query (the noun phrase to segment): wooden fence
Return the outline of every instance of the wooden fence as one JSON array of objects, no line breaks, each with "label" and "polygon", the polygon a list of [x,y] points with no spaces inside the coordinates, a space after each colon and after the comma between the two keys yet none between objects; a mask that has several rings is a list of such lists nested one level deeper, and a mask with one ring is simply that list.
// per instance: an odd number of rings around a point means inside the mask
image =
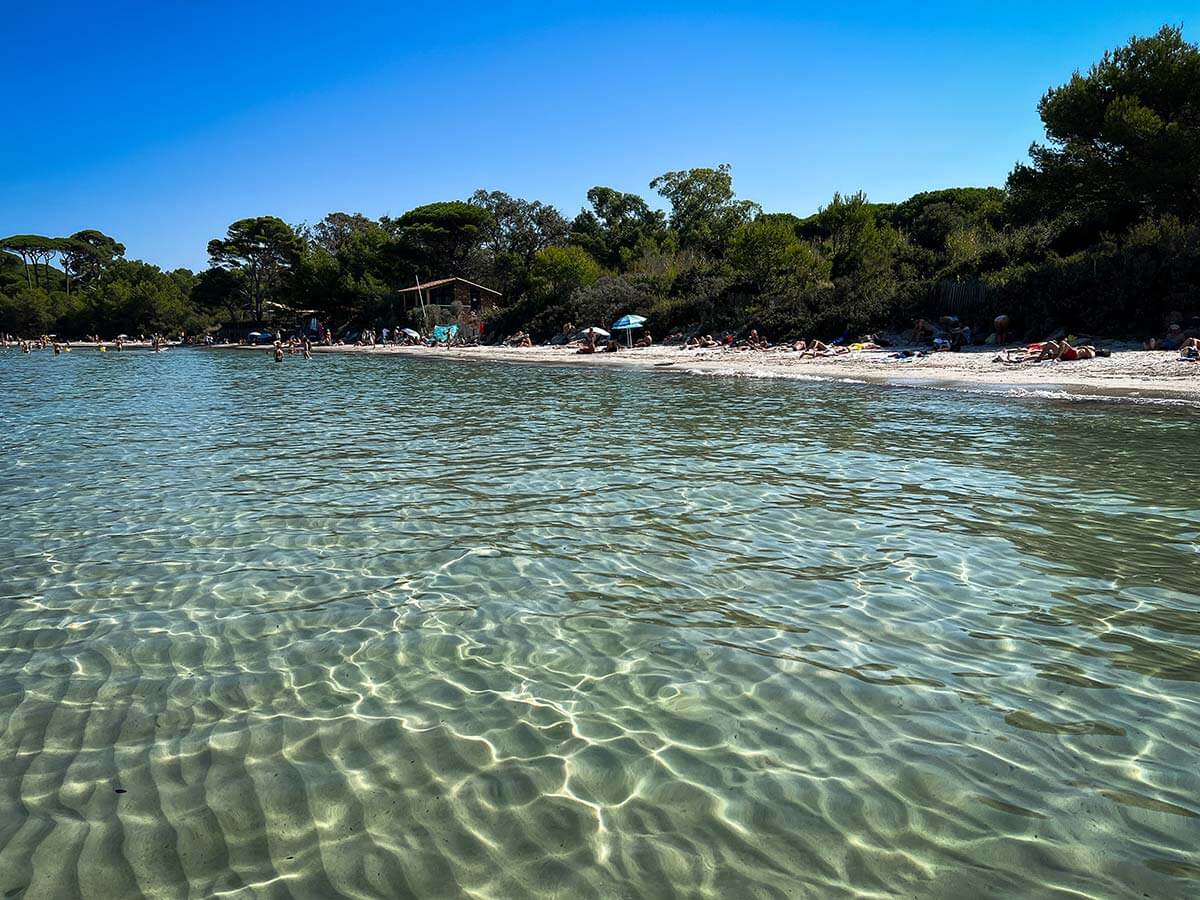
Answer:
[{"label": "wooden fence", "polygon": [[932,298],[934,307],[930,312],[935,318],[945,316],[958,316],[964,323],[989,324],[1001,312],[999,292],[994,288],[977,281],[957,281],[943,280],[936,285]]}]

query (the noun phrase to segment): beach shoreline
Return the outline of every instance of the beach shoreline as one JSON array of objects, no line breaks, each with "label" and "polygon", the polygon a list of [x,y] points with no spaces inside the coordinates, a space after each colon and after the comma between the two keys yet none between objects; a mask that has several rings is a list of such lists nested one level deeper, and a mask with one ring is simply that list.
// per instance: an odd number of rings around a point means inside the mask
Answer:
[{"label": "beach shoreline", "polygon": [[[1117,350],[1108,358],[1015,365],[994,362],[995,348],[894,359],[889,351],[856,351],[832,357],[802,358],[797,353],[780,351],[692,350],[661,346],[613,353],[577,354],[574,348],[545,346],[526,348],[495,346],[436,348],[417,346],[338,346],[313,346],[314,354],[341,353],[409,358],[606,368],[636,368],[725,377],[757,377],[892,385],[902,387],[1096,399],[1158,401],[1200,407],[1200,363],[1182,362],[1174,351]],[[211,349],[236,349],[270,353],[270,346],[219,345]]]}]

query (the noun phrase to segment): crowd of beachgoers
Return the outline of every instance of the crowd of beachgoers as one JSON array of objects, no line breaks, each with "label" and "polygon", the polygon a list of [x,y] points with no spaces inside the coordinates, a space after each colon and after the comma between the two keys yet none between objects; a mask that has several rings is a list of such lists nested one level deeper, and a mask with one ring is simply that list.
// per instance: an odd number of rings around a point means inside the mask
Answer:
[{"label": "crowd of beachgoers", "polygon": [[134,338],[122,333],[111,339],[105,339],[98,335],[89,335],[81,339],[64,339],[56,335],[44,334],[29,338],[0,332],[0,349],[15,349],[27,354],[45,350],[58,354],[81,348],[91,348],[103,352],[114,350],[119,352],[128,349],[147,349],[160,352],[174,346],[195,345],[212,345],[210,338],[191,339],[181,334],[176,339],[156,332],[148,336],[142,334]]},{"label": "crowd of beachgoers", "polygon": [[[455,326],[436,326],[426,336],[411,328],[365,328],[337,338],[322,327],[314,337],[307,333],[253,332],[237,341],[236,346],[272,350],[276,358],[298,354],[310,359],[314,349],[460,348],[484,344],[509,348],[555,348],[581,354],[616,353],[666,347],[689,351],[714,350],[736,352],[795,354],[799,358],[831,358],[868,351],[899,359],[921,358],[932,353],[995,350],[992,362],[1008,365],[1085,360],[1111,356],[1114,347],[1123,352],[1139,349],[1136,344],[1081,337],[1061,330],[1037,342],[1011,342],[1009,316],[996,316],[992,331],[984,337],[951,315],[937,320],[917,319],[910,330],[900,333],[843,334],[832,339],[792,339],[774,342],[754,328],[742,334],[673,330],[657,344],[650,330],[638,324],[636,340],[628,329],[625,341],[600,326],[577,327],[572,323],[565,324],[560,333],[539,345],[527,331],[518,331],[500,340],[482,341],[477,334],[466,335]],[[157,333],[132,338],[124,333],[108,340],[95,335],[72,341],[45,334],[30,339],[0,332],[0,348],[16,348],[26,353],[46,349],[58,353],[81,347],[107,349],[144,348],[158,351],[174,346],[230,347],[233,343],[217,343],[211,335],[173,338]],[[1162,336],[1142,341],[1141,350],[1175,352],[1181,361],[1200,362],[1200,315],[1169,322]]]},{"label": "crowd of beachgoers", "polygon": [[742,333],[673,330],[658,340],[646,327],[619,335],[598,326],[578,328],[570,322],[548,341],[536,342],[528,332],[519,331],[491,344],[459,347],[431,342],[419,348],[382,345],[347,348],[419,355],[431,349],[443,351],[437,355],[474,359],[503,359],[560,365],[569,361],[660,367],[705,374],[808,378],[920,385],[970,385],[1023,391],[1061,389],[1084,395],[1178,398],[1195,405],[1200,398],[1200,318],[1180,318],[1164,326],[1162,336],[1143,341],[1118,340],[1056,331],[1034,343],[1016,337],[1008,317],[999,315],[984,334],[949,316],[936,320],[917,319],[905,332],[844,334],[828,339],[810,338],[773,341],[759,328]]},{"label": "crowd of beachgoers", "polygon": [[[741,335],[726,331],[714,337],[711,333],[673,331],[662,339],[660,346],[691,350],[716,350],[740,352],[796,354],[800,358],[830,358],[867,351],[884,353],[888,358],[903,359],[920,358],[929,354],[989,349],[996,351],[991,362],[1012,365],[1048,362],[1070,362],[1111,356],[1113,343],[1123,350],[1136,349],[1136,345],[1081,337],[1061,330],[1038,342],[1011,342],[1009,317],[1002,315],[995,318],[992,331],[983,337],[951,315],[935,321],[919,318],[906,333],[852,335],[848,332],[826,341],[816,338],[787,340],[775,343],[753,328]],[[569,322],[560,333],[543,346],[558,346],[580,354],[607,353],[646,349],[656,346],[652,332],[642,329],[639,338],[623,343],[610,332],[595,326],[579,329]],[[1141,350],[1176,352],[1181,361],[1200,362],[1200,316],[1169,323],[1163,336],[1142,342]],[[504,339],[503,346],[529,349],[535,345],[528,332],[520,331]]]},{"label": "crowd of beachgoers", "polygon": [[549,340],[538,342],[526,331],[480,340],[480,335],[442,324],[424,334],[410,328],[363,329],[337,335],[254,331],[233,341],[218,341],[209,336],[120,335],[108,341],[95,334],[82,341],[63,341],[50,334],[30,339],[0,334],[0,347],[32,352],[43,350],[59,353],[84,348],[100,350],[144,349],[158,352],[183,345],[265,352],[278,364],[294,356],[311,360],[316,353],[343,352],[493,359],[559,364],[569,361],[595,361],[627,366],[669,366],[698,373],[776,376],[923,384],[969,383],[1019,387],[1054,385],[1116,392],[1172,395],[1193,403],[1200,402],[1200,317],[1179,317],[1165,325],[1162,335],[1138,343],[1056,332],[1035,343],[1013,338],[1008,317],[999,316],[985,335],[951,317],[916,321],[904,332],[845,334],[829,339],[810,338],[773,341],[758,328],[742,333],[673,330],[657,340],[645,324],[624,331],[568,323]]}]

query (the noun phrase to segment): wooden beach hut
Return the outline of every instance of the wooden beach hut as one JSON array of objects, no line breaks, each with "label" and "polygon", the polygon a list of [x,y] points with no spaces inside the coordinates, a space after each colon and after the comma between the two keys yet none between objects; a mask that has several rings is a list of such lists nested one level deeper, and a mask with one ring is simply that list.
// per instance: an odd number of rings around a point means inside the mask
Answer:
[{"label": "wooden beach hut", "polygon": [[470,312],[480,315],[495,306],[502,296],[500,292],[459,277],[448,277],[401,289],[398,293],[405,311],[417,308],[432,306],[447,309],[457,303],[464,312]]}]

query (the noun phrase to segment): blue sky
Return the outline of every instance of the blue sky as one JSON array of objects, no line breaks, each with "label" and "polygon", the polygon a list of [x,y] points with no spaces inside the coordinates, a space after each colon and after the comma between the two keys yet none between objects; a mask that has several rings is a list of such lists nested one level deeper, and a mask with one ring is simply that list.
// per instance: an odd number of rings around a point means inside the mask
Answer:
[{"label": "blue sky", "polygon": [[424,202],[465,197],[481,186],[552,203],[571,217],[596,183],[649,195],[648,181],[667,170],[730,162],[738,192],[772,211],[812,212],[836,191],[865,190],[874,201],[898,200],[924,189],[1000,183],[1041,132],[1035,106],[1040,95],[1130,36],[1181,22],[1189,39],[1200,38],[1200,3],[1026,2],[987,4],[651,4],[358,3],[162,2],[141,4],[29,4],[4,10],[0,72],[9,86],[0,152],[0,231],[63,234],[95,226],[125,242],[129,255],[165,266],[204,267],[206,242],[239,217],[264,214],[313,223],[332,210],[395,215]]}]

